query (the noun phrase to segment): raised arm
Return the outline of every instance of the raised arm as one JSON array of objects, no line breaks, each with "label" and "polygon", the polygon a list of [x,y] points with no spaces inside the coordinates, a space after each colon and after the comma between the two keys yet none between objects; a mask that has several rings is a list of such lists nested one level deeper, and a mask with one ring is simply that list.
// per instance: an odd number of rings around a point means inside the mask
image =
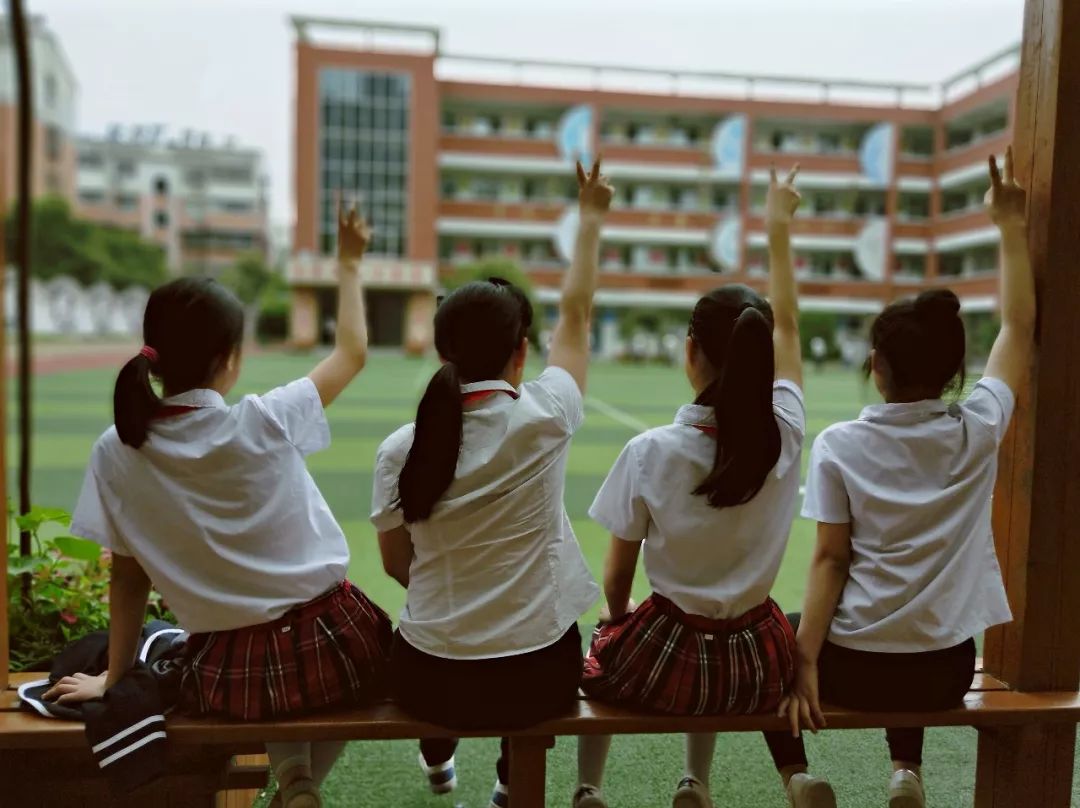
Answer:
[{"label": "raised arm", "polygon": [[1013,153],[1010,145],[1005,156],[1004,177],[1000,173],[994,157],[989,158],[991,185],[986,197],[988,212],[1001,233],[1000,306],[1002,325],[991,351],[985,372],[986,376],[1001,379],[1016,393],[1029,366],[1033,344],[1036,319],[1036,303],[1033,274],[1028,251],[1026,217],[1026,193],[1015,180],[1013,166]]},{"label": "raised arm", "polygon": [[613,189],[600,173],[600,161],[596,160],[588,176],[579,161],[577,168],[579,190],[580,220],[573,260],[564,280],[559,307],[559,318],[552,337],[548,360],[549,365],[563,368],[573,376],[580,389],[585,389],[589,356],[589,329],[593,299],[598,283],[600,233],[603,220],[612,200]]},{"label": "raised arm", "polygon": [[778,181],[775,167],[770,169],[770,182],[767,194],[765,224],[767,233],[770,265],[769,274],[769,296],[774,316],[774,338],[775,378],[791,380],[802,387],[802,357],[799,333],[799,313],[791,245],[791,221],[802,199],[793,184],[800,168],[796,164],[782,184]]},{"label": "raised arm", "polygon": [[339,199],[338,212],[338,302],[335,345],[330,355],[320,362],[309,375],[318,390],[324,407],[332,403],[363,368],[367,357],[368,338],[360,270],[360,262],[371,240],[371,231],[354,207],[347,212]]}]

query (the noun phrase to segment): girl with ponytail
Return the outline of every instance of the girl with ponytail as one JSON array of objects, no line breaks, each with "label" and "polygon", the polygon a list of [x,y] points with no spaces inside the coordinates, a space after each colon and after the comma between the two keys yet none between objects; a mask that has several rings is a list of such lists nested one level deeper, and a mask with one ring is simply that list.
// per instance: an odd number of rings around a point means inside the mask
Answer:
[{"label": "girl with ponytail", "polygon": [[[484,726],[525,727],[567,710],[574,704],[581,677],[581,644],[577,623],[598,596],[562,503],[569,441],[582,422],[592,300],[597,284],[600,228],[613,194],[596,162],[588,174],[578,165],[580,216],[574,259],[566,274],[546,371],[523,383],[533,309],[523,292],[499,279],[469,284],[451,293],[440,303],[435,316],[435,345],[442,364],[425,389],[414,422],[393,433],[379,448],[376,460],[372,520],[377,530],[385,570],[408,590],[393,648],[391,666],[396,701],[419,718],[458,730]],[[419,761],[433,792],[446,793],[456,787],[453,740],[423,740]],[[491,805],[504,808],[508,799],[505,744]]]},{"label": "girl with ponytail", "polygon": [[[834,424],[819,435],[812,448],[803,515],[819,523],[803,613],[797,623],[798,674],[792,696],[780,710],[791,722],[791,733],[767,733],[774,761],[791,794],[806,794],[808,785],[817,782],[818,800],[807,805],[835,806],[831,790],[806,775],[807,761],[799,730],[824,727],[821,702],[859,710],[928,712],[961,706],[974,678],[977,635],[992,626],[1012,620],[991,532],[991,498],[996,478],[998,448],[1007,431],[1017,391],[1028,370],[1036,315],[1034,286],[1026,239],[1026,194],[1015,181],[1012,148],[1007,149],[1003,176],[991,156],[987,208],[1001,235],[1001,327],[982,378],[965,400],[954,401],[964,388],[965,331],[956,294],[941,288],[889,305],[873,322],[868,370],[886,403],[866,408],[857,421]],[[889,789],[889,808],[922,808],[926,803],[921,774],[924,729],[905,728],[886,731],[894,772]]]},{"label": "girl with ponytail", "polygon": [[[797,165],[782,184],[771,172],[766,219],[770,253],[770,300],[743,285],[727,285],[701,297],[692,312],[686,344],[686,372],[697,399],[679,410],[672,425],[650,430],[629,441],[597,496],[589,515],[613,534],[603,576],[607,606],[585,662],[583,689],[594,698],[680,715],[776,711],[794,676],[794,635],[783,613],[769,596],[785,550],[796,508],[805,422],[796,290],[790,243],[790,223],[801,199],[794,187]],[[675,791],[674,808],[707,808],[712,805],[708,789],[715,734],[688,735],[685,775]],[[579,739],[579,787],[574,797],[574,808],[604,808],[601,786],[611,737],[585,736]],[[629,597],[641,547],[653,595],[635,609]]]},{"label": "girl with ponytail", "polygon": [[[236,383],[240,368],[244,313],[238,300],[217,282],[204,278],[179,278],[151,294],[144,317],[144,348],[120,370],[114,393],[115,425],[96,442],[72,522],[72,531],[111,549],[109,670],[100,676],[62,679],[46,697],[69,703],[99,697],[131,673],[150,586],[157,586],[189,635],[183,659],[182,709],[248,721],[283,718],[317,710],[356,706],[382,697],[392,629],[388,617],[345,578],[350,554],[344,535],[306,468],[305,456],[328,447],[330,436],[325,411],[363,367],[367,345],[359,267],[370,233],[354,210],[339,213],[339,314],[335,348],[307,377],[229,406],[224,399]],[[278,743],[266,745],[280,788],[274,808],[319,808],[319,785],[344,747],[337,743]]]}]

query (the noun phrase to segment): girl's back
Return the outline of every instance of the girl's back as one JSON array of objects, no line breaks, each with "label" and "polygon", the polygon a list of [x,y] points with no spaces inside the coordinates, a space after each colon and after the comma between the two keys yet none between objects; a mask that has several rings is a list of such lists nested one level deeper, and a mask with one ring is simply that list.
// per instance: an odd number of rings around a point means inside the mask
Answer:
[{"label": "girl's back", "polygon": [[146,442],[136,452],[122,443],[115,428],[109,429],[96,444],[78,505],[73,531],[103,543],[122,555],[135,555],[189,632],[220,631],[274,620],[291,607],[322,594],[345,578],[349,557],[346,539],[305,466],[305,455],[327,448],[331,436],[316,386],[307,377],[260,397],[250,396],[231,408],[214,390],[195,390],[164,400],[165,414],[152,422]]},{"label": "girl's back", "polygon": [[839,645],[850,644],[864,650],[929,650],[953,646],[991,625],[1011,619],[992,541],[990,503],[997,471],[997,452],[1011,416],[1015,400],[1009,387],[998,379],[984,378],[965,401],[952,406],[939,399],[869,406],[856,421],[837,424],[822,432],[814,446],[804,514],[825,523],[851,523],[852,564],[829,636]]},{"label": "girl's back", "polygon": [[780,437],[780,455],[757,495],[745,503],[719,509],[694,490],[714,468],[716,416],[713,408],[696,404],[681,407],[673,424],[651,430],[631,440],[614,466],[591,511],[591,516],[620,538],[643,541],[645,568],[652,588],[688,613],[716,619],[736,617],[766,601],[780,566],[797,504],[805,414],[802,393],[794,383],[782,380],[773,386],[773,410]]},{"label": "girl's back", "polygon": [[[551,366],[539,378],[521,385],[520,395],[512,386],[498,380],[463,386],[462,394],[490,393],[463,408],[461,447],[454,478],[427,520],[409,525],[414,554],[411,566],[408,607],[401,619],[401,632],[411,643],[428,651],[463,658],[523,653],[556,640],[595,599],[596,591],[562,503],[569,440],[584,419],[582,396],[573,378],[563,369]],[[392,529],[401,523],[401,513],[393,506],[397,480],[413,442],[414,425],[408,425],[389,437],[378,453],[372,518],[379,531]]]}]

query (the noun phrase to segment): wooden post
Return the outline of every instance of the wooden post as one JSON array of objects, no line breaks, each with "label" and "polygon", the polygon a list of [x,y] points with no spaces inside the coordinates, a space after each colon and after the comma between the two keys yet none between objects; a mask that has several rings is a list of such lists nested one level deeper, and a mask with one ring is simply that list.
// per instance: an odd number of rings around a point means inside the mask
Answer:
[{"label": "wooden post", "polygon": [[[1010,435],[1003,448],[993,516],[999,554],[1015,622],[987,633],[985,669],[1018,689],[1075,691],[1080,683],[1080,491],[1080,322],[1080,274],[1075,265],[1080,246],[1080,104],[1080,5],[1072,0],[1026,0],[1023,51],[1015,124],[1018,178],[1029,188],[1029,238],[1039,297],[1038,351],[1027,389],[1021,394]],[[978,808],[1003,808],[1022,805],[1056,808],[1069,807],[1075,740],[1075,725],[988,730],[980,734],[976,795]]]},{"label": "wooden post", "polygon": [[509,787],[513,808],[545,808],[546,766],[546,751],[554,746],[554,737],[537,737],[515,736],[510,739],[509,758]]}]

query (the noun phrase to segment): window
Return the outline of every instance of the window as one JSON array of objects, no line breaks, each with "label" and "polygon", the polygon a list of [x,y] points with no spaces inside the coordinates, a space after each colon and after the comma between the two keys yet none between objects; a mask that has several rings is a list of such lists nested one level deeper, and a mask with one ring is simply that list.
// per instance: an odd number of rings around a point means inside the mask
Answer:
[{"label": "window", "polygon": [[163,211],[156,211],[154,218],[155,226],[159,229],[167,228],[169,224],[169,217],[167,212]]},{"label": "window", "polygon": [[[400,256],[405,253],[407,241],[407,197],[411,80],[410,76],[340,68],[323,68],[319,78],[319,99],[323,123],[320,128],[318,150],[322,183],[318,200],[320,219],[319,245],[324,255],[333,251],[336,231],[336,195],[339,190],[359,194],[375,232],[371,250],[375,254]],[[467,191],[494,198],[498,191],[493,182],[464,182],[457,184],[443,181],[444,195]],[[442,124],[447,129],[460,127],[462,122],[455,113],[443,113]],[[344,121],[356,121],[355,125],[341,126]]]},{"label": "window", "polygon": [[169,187],[167,178],[160,176],[155,179],[154,184],[155,192],[159,195],[165,195],[168,193]]},{"label": "window", "polygon": [[105,196],[104,192],[97,190],[83,190],[79,192],[79,200],[82,204],[89,205],[97,205],[102,204],[105,200]]},{"label": "window", "polygon": [[46,156],[49,161],[56,162],[61,158],[63,145],[63,135],[59,128],[51,125],[45,128],[45,136]]},{"label": "window", "polygon": [[83,153],[78,156],[79,166],[85,168],[100,168],[104,163],[103,156],[99,153]]},{"label": "window", "polygon": [[58,89],[56,78],[52,73],[45,75],[44,84],[44,94],[46,106],[51,109],[55,107],[57,101]]},{"label": "window", "polygon": [[131,177],[135,175],[136,171],[135,164],[132,162],[127,160],[123,160],[116,163],[116,174],[120,177]]},{"label": "window", "polygon": [[123,210],[135,210],[138,206],[138,197],[133,194],[118,194],[115,198],[115,204],[118,209]]}]

